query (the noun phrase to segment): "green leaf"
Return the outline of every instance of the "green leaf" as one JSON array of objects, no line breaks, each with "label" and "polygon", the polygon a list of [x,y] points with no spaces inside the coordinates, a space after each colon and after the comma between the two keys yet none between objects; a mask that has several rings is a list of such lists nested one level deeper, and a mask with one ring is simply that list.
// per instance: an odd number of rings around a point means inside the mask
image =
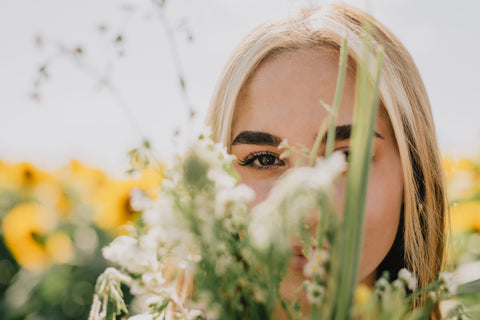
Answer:
[{"label": "green leaf", "polygon": [[348,319],[353,300],[353,294],[357,281],[358,266],[361,253],[367,188],[370,168],[374,127],[378,105],[379,83],[383,53],[383,49],[377,50],[376,65],[376,73],[373,86],[370,81],[368,72],[371,48],[369,33],[367,29],[363,41],[363,52],[357,70],[357,80],[355,106],[351,142],[351,159],[347,179],[347,187],[342,232],[338,249],[339,255],[339,271],[336,279],[337,289],[332,301],[333,307],[333,319],[340,320]]},{"label": "green leaf", "polygon": [[342,46],[340,50],[339,67],[339,71],[337,81],[333,104],[330,111],[329,121],[329,125],[327,137],[327,143],[325,155],[327,158],[333,151],[335,139],[335,130],[336,120],[343,90],[345,76],[346,72],[348,53],[348,42],[346,36],[343,41]]},{"label": "green leaf", "polygon": [[480,279],[479,279],[472,281],[458,286],[457,291],[457,296],[469,295],[470,294],[479,293],[480,291]]}]

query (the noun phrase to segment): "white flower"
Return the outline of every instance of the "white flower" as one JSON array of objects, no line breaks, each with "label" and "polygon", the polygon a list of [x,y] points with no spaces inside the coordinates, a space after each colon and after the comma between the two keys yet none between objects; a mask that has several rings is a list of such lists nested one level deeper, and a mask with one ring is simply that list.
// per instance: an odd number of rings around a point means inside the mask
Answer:
[{"label": "white flower", "polygon": [[169,171],[165,172],[166,178],[162,180],[162,183],[161,188],[165,190],[174,190],[181,178],[181,174],[177,171],[173,172]]},{"label": "white flower", "polygon": [[158,306],[162,305],[165,301],[166,300],[162,297],[157,295],[149,295],[146,297],[144,297],[145,299],[144,303],[146,307],[157,306]]},{"label": "white flower", "polygon": [[108,260],[112,262],[122,266],[129,265],[133,268],[127,270],[134,272],[138,270],[133,270],[137,263],[137,258],[136,253],[138,252],[137,241],[135,238],[126,235],[122,235],[114,239],[107,247],[103,248],[102,252],[104,257]]},{"label": "white flower", "polygon": [[213,168],[208,171],[207,176],[207,177],[215,183],[216,188],[220,190],[233,188],[236,184],[237,180],[220,168]]},{"label": "white flower", "polygon": [[455,277],[453,273],[448,273],[444,272],[446,273],[440,273],[439,276],[440,281],[444,284],[446,289],[447,289],[448,294],[452,295],[456,293],[457,287],[456,281]]},{"label": "white flower", "polygon": [[139,241],[131,236],[123,235],[116,238],[106,247],[102,250],[104,258],[122,267],[131,273],[140,274],[150,270],[154,270],[158,268],[158,261],[155,253],[150,250],[143,250],[139,245]]},{"label": "white flower", "polygon": [[314,261],[318,263],[325,263],[329,260],[330,256],[329,251],[324,249],[315,249],[311,254],[310,261]]},{"label": "white flower", "polygon": [[202,160],[209,164],[209,167],[214,167],[221,168],[224,162],[230,162],[234,160],[236,156],[228,154],[225,146],[220,143],[215,143],[212,139],[207,136],[204,136],[203,139],[199,139],[191,150],[203,159]]},{"label": "white flower", "polygon": [[[233,162],[236,158],[236,156],[228,153],[226,147],[220,143],[215,143],[214,146],[214,150],[216,151],[217,155],[217,157],[219,153],[221,155],[221,159],[226,162]],[[223,166],[223,163],[219,163],[222,164]]]},{"label": "white flower", "polygon": [[306,277],[311,278],[316,277],[314,276],[319,276],[323,278],[325,276],[326,272],[322,265],[315,261],[310,260],[304,267],[304,268],[303,272]]},{"label": "white flower", "polygon": [[312,304],[317,304],[321,303],[322,299],[324,298],[325,292],[325,287],[319,285],[315,283],[309,282],[306,283],[307,298],[311,305]]},{"label": "white flower", "polygon": [[406,269],[404,268],[400,270],[398,274],[398,279],[400,279],[404,281],[409,289],[412,291],[414,291],[417,287],[417,280],[415,276],[409,271]]},{"label": "white flower", "polygon": [[168,241],[167,234],[162,226],[152,225],[145,234],[140,237],[138,241],[140,249],[151,252],[154,256],[156,252],[162,256],[167,254],[165,246],[167,241]]},{"label": "white flower", "polygon": [[226,210],[228,204],[232,204],[236,206],[239,206],[242,211],[246,211],[248,207],[247,204],[254,198],[255,194],[253,190],[247,186],[243,184],[227,189],[220,190],[216,195],[215,204],[215,215],[217,219],[221,219],[225,217]]},{"label": "white flower", "polygon": [[375,285],[376,289],[380,292],[389,291],[391,288],[390,283],[383,277],[378,280],[377,280]]},{"label": "white flower", "polygon": [[262,208],[262,204],[254,208],[254,211],[251,215],[251,220],[249,224],[248,231],[252,241],[252,244],[257,248],[263,250],[268,248],[273,242],[278,247],[287,247],[287,238],[277,231],[282,230],[280,218],[274,210],[270,210],[266,208]]},{"label": "white flower", "polygon": [[160,194],[151,207],[147,209],[143,212],[143,217],[146,223],[150,225],[169,225],[174,223],[175,219],[174,202],[170,196],[166,194]]},{"label": "white flower", "polygon": [[211,126],[205,125],[207,126],[203,126],[199,135],[199,140],[206,140],[207,138],[209,141],[212,135],[212,131],[213,133]]},{"label": "white flower", "polygon": [[397,279],[391,283],[394,288],[401,289],[403,290],[405,287],[405,282],[402,280]]},{"label": "white flower", "polygon": [[315,249],[311,254],[309,259],[303,270],[305,276],[311,278],[317,276],[324,277],[326,273],[324,265],[329,259],[329,251],[322,249]]},{"label": "white flower", "polygon": [[109,281],[116,280],[123,283],[128,284],[129,284],[132,282],[132,278],[129,277],[129,276],[122,273],[114,268],[110,267],[104,271],[105,279],[108,279]]},{"label": "white flower", "polygon": [[138,188],[133,188],[130,192],[130,206],[136,211],[143,211],[152,207],[153,206],[153,202],[151,198],[146,195],[144,191]]},{"label": "white flower", "polygon": [[164,277],[163,276],[162,272],[154,272],[152,273],[144,273],[142,276],[142,280],[146,288],[148,288],[150,292],[151,291],[157,293],[163,292],[163,288],[162,288],[166,281]]}]

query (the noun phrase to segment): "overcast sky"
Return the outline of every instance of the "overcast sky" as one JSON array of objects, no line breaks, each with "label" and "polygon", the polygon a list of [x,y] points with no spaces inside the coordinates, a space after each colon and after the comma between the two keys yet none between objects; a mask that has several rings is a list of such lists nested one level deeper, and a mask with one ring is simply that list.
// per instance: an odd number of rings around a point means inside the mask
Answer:
[{"label": "overcast sky", "polygon": [[[171,137],[178,126],[183,132],[196,130],[203,121],[211,94],[223,66],[236,44],[254,27],[268,18],[286,15],[299,5],[313,1],[275,0],[168,0],[164,14],[173,31],[177,54],[173,56],[159,11],[150,0],[0,0],[0,159],[10,161],[28,160],[44,167],[55,168],[75,158],[113,173],[122,171],[127,165],[126,151],[140,145],[143,136],[149,138],[161,158],[177,149],[184,139]],[[440,146],[445,153],[460,155],[480,155],[480,58],[480,41],[479,2],[472,0],[449,1],[445,0],[372,0],[368,1],[348,1],[370,12],[400,37],[414,57],[425,82],[432,104]],[[189,103],[195,108],[197,115],[192,122],[186,123],[188,111],[178,84],[175,59],[179,61],[185,77]],[[34,85],[43,64],[49,76],[36,90]],[[78,59],[67,52],[78,47],[83,50]],[[39,93],[39,103],[30,97],[33,92]],[[193,41],[188,41],[189,33],[193,34]],[[120,33],[123,41],[115,42]],[[36,44],[37,36],[40,40],[41,47]]]}]

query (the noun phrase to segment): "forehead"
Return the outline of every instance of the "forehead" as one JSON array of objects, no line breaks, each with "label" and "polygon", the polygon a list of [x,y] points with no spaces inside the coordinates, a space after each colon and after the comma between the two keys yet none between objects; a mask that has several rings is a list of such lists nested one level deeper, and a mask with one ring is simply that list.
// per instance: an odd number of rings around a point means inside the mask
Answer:
[{"label": "forehead", "polygon": [[[335,92],[338,69],[338,52],[332,49],[322,48],[316,48],[301,51],[282,53],[269,58],[261,63],[240,94],[236,108],[232,129],[232,137],[245,130],[254,131],[264,131],[288,139],[292,144],[297,140],[305,145],[307,139],[313,139],[323,120],[328,116],[328,112],[322,103],[331,105]],[[351,124],[353,112],[354,98],[354,76],[347,72],[337,123],[342,124]]]}]

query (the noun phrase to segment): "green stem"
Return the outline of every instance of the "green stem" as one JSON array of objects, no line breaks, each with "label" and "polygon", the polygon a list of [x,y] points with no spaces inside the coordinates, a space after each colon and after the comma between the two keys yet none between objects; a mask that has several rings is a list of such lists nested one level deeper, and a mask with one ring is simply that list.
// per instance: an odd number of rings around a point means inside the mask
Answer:
[{"label": "green stem", "polygon": [[337,80],[336,89],[333,102],[331,109],[331,113],[329,117],[329,127],[327,137],[327,141],[325,157],[331,156],[330,155],[333,151],[335,139],[336,123],[337,116],[342,94],[343,90],[345,76],[346,72],[348,53],[348,47],[347,38],[345,37],[343,41],[342,46],[340,50],[339,67],[339,71]]},{"label": "green stem", "polygon": [[288,320],[293,320],[292,314],[291,313],[289,309],[286,301],[279,295],[278,294],[278,298],[284,311],[285,311],[285,314]]},{"label": "green stem", "polygon": [[318,206],[320,209],[319,216],[319,220],[317,224],[317,245],[317,249],[322,249],[325,236],[325,229],[328,228],[328,217],[329,217],[331,213],[330,212],[331,209],[327,198],[326,200],[323,194],[322,194],[320,199],[318,201]]},{"label": "green stem", "polygon": [[322,122],[322,123],[317,133],[317,135],[315,140],[314,145],[310,154],[309,165],[309,167],[313,167],[315,163],[315,159],[317,158],[319,148],[325,134],[327,130],[327,122],[328,118],[325,118]]},{"label": "green stem", "polygon": [[334,303],[333,319],[340,320],[348,319],[353,301],[353,294],[357,281],[357,272],[362,245],[366,197],[371,158],[373,135],[378,104],[380,74],[383,54],[383,49],[377,50],[376,65],[376,72],[373,89],[368,74],[369,59],[371,48],[365,36],[362,59],[358,66],[356,96],[351,142],[351,158],[347,180],[347,187],[342,237],[340,239],[340,269],[337,280],[338,286]]},{"label": "green stem", "polygon": [[472,281],[458,286],[457,291],[457,296],[467,295],[471,294],[478,293],[480,292],[480,279],[479,279]]},{"label": "green stem", "polygon": [[411,294],[408,298],[409,301],[411,301],[416,297],[420,296],[425,293],[430,291],[434,291],[438,290],[439,285],[437,283],[433,283],[428,285],[427,285],[416,291]]}]

